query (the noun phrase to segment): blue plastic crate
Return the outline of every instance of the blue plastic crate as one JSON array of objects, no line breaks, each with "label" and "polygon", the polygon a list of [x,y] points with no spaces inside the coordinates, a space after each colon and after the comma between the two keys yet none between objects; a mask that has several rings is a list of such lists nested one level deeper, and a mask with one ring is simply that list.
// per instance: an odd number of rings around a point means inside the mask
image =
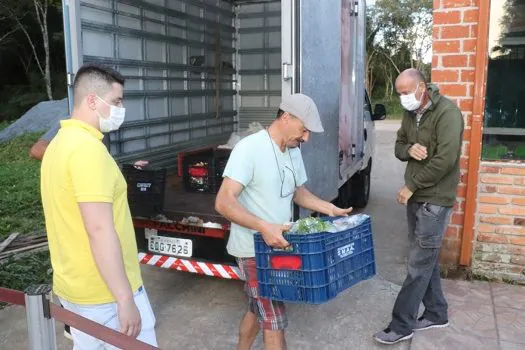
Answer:
[{"label": "blue plastic crate", "polygon": [[361,281],[369,278],[375,275],[376,271],[374,250],[370,218],[368,217],[361,224],[351,229],[335,233],[326,232],[307,235],[291,234],[286,234],[285,238],[290,244],[290,248],[286,250],[273,249],[266,244],[259,233],[254,235],[257,272],[261,297],[277,300],[298,303],[320,304],[334,298],[339,293]]}]

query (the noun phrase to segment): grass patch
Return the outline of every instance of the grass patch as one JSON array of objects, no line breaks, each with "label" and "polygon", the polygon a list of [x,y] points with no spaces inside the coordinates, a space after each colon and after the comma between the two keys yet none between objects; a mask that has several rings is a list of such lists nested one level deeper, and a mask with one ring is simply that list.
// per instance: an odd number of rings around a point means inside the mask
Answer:
[{"label": "grass patch", "polygon": [[[0,169],[0,242],[10,233],[17,232],[24,234],[44,231],[44,220],[40,197],[40,162],[29,157],[28,152],[32,144],[37,140],[41,133],[34,133],[20,136],[0,144],[0,158],[2,162]],[[48,251],[34,253],[16,260],[10,260],[0,265],[0,287],[22,290],[32,284],[51,283],[51,268]]]},{"label": "grass patch", "polygon": [[32,133],[17,137],[5,143],[0,143],[0,158],[3,164],[0,168],[0,239],[1,239],[13,232],[27,233],[40,232],[44,231],[44,220],[40,197],[40,186],[39,182],[40,166],[40,162],[32,159],[28,156],[28,152],[31,146],[39,137],[41,133]]},{"label": "grass patch", "polygon": [[[17,260],[8,261],[3,264],[0,264],[0,287],[8,288],[22,291],[27,287],[33,284],[51,284],[52,272],[48,250],[42,252],[38,252],[28,256],[23,257]],[[4,303],[0,302],[0,309],[7,305]]]}]

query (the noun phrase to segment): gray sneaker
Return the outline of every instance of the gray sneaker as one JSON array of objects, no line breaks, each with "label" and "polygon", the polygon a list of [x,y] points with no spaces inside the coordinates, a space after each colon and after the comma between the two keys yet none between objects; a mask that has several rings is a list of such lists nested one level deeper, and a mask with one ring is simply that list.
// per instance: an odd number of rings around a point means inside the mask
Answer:
[{"label": "gray sneaker", "polygon": [[423,330],[435,328],[444,328],[449,326],[449,322],[448,321],[442,322],[433,322],[423,317],[420,317],[416,322],[416,323],[413,329],[414,331],[418,331]]},{"label": "gray sneaker", "polygon": [[399,342],[407,340],[412,338],[414,334],[414,332],[405,335],[396,333],[389,328],[386,328],[386,329],[375,334],[374,338],[377,342],[390,345],[391,344],[395,344]]}]

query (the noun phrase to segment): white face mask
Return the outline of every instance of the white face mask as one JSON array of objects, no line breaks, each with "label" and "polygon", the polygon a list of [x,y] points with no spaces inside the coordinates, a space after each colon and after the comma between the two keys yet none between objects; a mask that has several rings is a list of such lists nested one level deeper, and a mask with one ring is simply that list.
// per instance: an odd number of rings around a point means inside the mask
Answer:
[{"label": "white face mask", "polygon": [[100,100],[110,107],[110,115],[105,119],[97,110],[96,112],[99,118],[99,124],[101,132],[106,133],[116,130],[118,130],[124,121],[125,117],[125,108],[111,105],[98,96],[97,96]]},{"label": "white face mask", "polygon": [[419,83],[416,89],[413,93],[405,95],[401,95],[400,98],[401,103],[403,107],[404,108],[409,111],[413,111],[418,109],[421,105],[421,100],[423,96],[423,93],[418,101],[417,97],[416,99],[416,94],[420,86]]}]

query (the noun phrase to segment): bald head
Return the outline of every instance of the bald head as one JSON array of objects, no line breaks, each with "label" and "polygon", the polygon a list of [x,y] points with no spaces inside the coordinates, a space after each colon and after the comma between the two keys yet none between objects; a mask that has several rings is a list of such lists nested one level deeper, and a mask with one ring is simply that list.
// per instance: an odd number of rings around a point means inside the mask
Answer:
[{"label": "bald head", "polygon": [[399,81],[399,83],[407,84],[405,83],[412,83],[415,87],[418,84],[422,83],[426,85],[426,80],[423,74],[418,70],[414,68],[409,68],[400,73],[400,74],[396,80],[396,87]]},{"label": "bald head", "polygon": [[77,72],[73,86],[74,92],[74,104],[78,107],[89,94],[95,94],[99,96],[104,96],[113,89],[113,85],[116,84],[123,87],[125,79],[122,75],[113,69],[95,64],[85,64]]}]

